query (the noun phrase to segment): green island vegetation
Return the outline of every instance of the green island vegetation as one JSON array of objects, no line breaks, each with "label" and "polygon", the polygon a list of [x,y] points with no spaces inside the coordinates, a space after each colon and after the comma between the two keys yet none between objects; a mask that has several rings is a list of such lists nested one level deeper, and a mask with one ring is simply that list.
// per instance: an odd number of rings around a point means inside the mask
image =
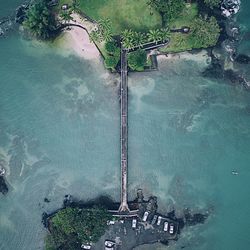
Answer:
[{"label": "green island vegetation", "polygon": [[70,250],[79,249],[82,244],[87,244],[97,242],[102,235],[104,234],[107,227],[107,221],[113,219],[106,209],[97,207],[80,209],[78,208],[72,208],[68,207],[60,210],[54,215],[50,218],[49,223],[49,229],[50,233],[46,236],[46,250],[54,250],[58,249],[63,250]]},{"label": "green island vegetation", "polygon": [[[59,0],[59,4],[50,9],[47,5],[48,0],[38,0],[38,2],[32,5],[27,14],[27,17],[24,23],[24,27],[37,37],[45,39],[49,37],[56,27],[65,25],[72,20],[71,13],[76,12],[95,20],[98,27],[90,32],[90,39],[97,45],[105,60],[105,66],[114,71],[119,62],[120,42],[121,40],[123,47],[130,48],[137,47],[141,48],[143,44],[150,42],[160,42],[169,40],[169,44],[161,48],[160,51],[166,53],[173,53],[196,49],[205,48],[216,45],[220,34],[220,29],[215,17],[199,15],[198,4],[196,1],[175,0],[119,0]],[[148,62],[145,63],[145,56],[142,61],[142,55],[146,53],[140,52],[133,54],[130,58],[134,63],[129,63],[129,67],[134,70],[141,70]],[[211,8],[218,6],[220,0],[202,0],[205,4]],[[190,32],[174,32],[174,30],[183,28],[188,27]],[[69,5],[67,11],[60,8],[65,4]]]},{"label": "green island vegetation", "polygon": [[218,7],[221,2],[221,0],[204,0],[205,4],[212,9]]}]

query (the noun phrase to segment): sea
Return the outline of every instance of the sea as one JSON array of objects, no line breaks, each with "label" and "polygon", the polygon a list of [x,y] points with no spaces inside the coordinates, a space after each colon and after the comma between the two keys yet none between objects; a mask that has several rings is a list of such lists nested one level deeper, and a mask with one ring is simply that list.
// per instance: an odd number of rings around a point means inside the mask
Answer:
[{"label": "sea", "polygon": [[[0,39],[0,160],[6,167],[9,192],[6,196],[0,195],[0,250],[39,250],[44,248],[44,238],[46,231],[41,222],[43,212],[51,212],[61,207],[65,195],[70,194],[79,199],[90,200],[102,195],[106,195],[119,202],[120,182],[119,76],[109,74],[104,68],[102,62],[97,62],[85,60],[54,46],[25,38],[18,29]],[[204,250],[246,250],[250,248],[250,94],[244,87],[230,84],[226,80],[206,78],[201,74],[208,65],[207,60],[193,56],[184,59],[160,60],[158,72],[129,73],[129,198],[134,200],[137,188],[142,188],[145,196],[154,195],[158,197],[159,211],[168,213],[174,206],[177,215],[181,216],[184,208],[188,208],[193,212],[202,212],[210,214],[204,224],[184,228],[177,242],[171,242],[169,247],[158,245],[143,246],[137,249]],[[241,9],[237,16],[242,32],[239,51],[250,56],[250,19],[249,15],[250,1],[242,0]],[[6,16],[13,12],[22,0],[1,1],[0,17]],[[250,66],[242,65],[242,71],[250,78]],[[236,171],[239,175],[233,175],[231,171]]]}]

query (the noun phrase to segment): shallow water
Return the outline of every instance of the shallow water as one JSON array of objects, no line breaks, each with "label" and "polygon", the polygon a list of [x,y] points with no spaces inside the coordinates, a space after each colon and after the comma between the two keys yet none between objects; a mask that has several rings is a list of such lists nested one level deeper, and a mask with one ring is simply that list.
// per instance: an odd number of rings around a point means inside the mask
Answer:
[{"label": "shallow water", "polygon": [[[116,77],[107,78],[107,74],[102,65],[79,59],[47,45],[23,40],[18,33],[10,35],[9,39],[0,39],[0,157],[9,163],[7,179],[10,185],[10,192],[6,197],[0,196],[0,250],[25,250],[42,249],[45,232],[41,224],[41,213],[60,207],[65,194],[72,194],[83,199],[91,199],[101,194],[107,194],[115,199],[119,199],[119,105],[117,93]],[[206,224],[186,229],[183,233],[180,240],[169,249],[179,249],[184,246],[189,250],[245,250],[249,248],[250,216],[250,203],[248,187],[250,154],[250,94],[241,87],[230,86],[224,82],[201,78],[201,72],[207,64],[189,60],[162,63],[159,72],[129,75],[129,197],[133,198],[138,187],[142,187],[146,195],[154,194],[158,196],[160,209],[166,211],[173,203],[180,215],[183,206],[210,211],[211,216]],[[19,1],[13,1],[1,8],[1,14],[5,15]],[[243,9],[240,20],[244,28],[248,29],[247,15]],[[247,40],[243,40],[241,45],[242,51],[249,51],[246,46]],[[239,171],[239,175],[235,176],[231,174],[232,169]],[[48,204],[42,200],[46,197],[52,201]],[[242,3],[246,9],[246,1]]]}]

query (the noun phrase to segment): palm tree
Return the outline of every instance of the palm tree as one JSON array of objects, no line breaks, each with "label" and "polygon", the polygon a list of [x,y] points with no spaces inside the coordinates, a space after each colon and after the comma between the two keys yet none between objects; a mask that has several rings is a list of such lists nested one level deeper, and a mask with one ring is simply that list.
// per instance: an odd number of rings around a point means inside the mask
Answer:
[{"label": "palm tree", "polygon": [[156,43],[162,39],[162,37],[161,33],[159,29],[154,29],[156,30],[149,30],[148,35],[147,33],[148,39],[149,41],[156,42]]},{"label": "palm tree", "polygon": [[60,17],[64,22],[65,24],[68,23],[73,20],[73,17],[71,16],[72,12],[71,10],[66,11],[64,10],[60,13]]},{"label": "palm tree", "polygon": [[134,45],[134,32],[131,30],[126,29],[121,33],[122,43],[125,48],[129,48],[128,49],[133,47]]},{"label": "palm tree", "polygon": [[80,1],[78,0],[73,0],[73,2],[71,8],[72,12],[79,13],[80,11]]},{"label": "palm tree", "polygon": [[147,40],[145,34],[137,32],[135,32],[133,36],[134,47],[135,46],[137,46],[141,48],[143,45]]},{"label": "palm tree", "polygon": [[169,39],[170,37],[170,32],[169,28],[163,28],[160,30],[161,34],[161,40],[165,41]]},{"label": "palm tree", "polygon": [[110,19],[102,19],[98,21],[98,28],[99,32],[103,39],[103,40],[107,41],[111,41],[113,40],[112,29],[112,25]]}]

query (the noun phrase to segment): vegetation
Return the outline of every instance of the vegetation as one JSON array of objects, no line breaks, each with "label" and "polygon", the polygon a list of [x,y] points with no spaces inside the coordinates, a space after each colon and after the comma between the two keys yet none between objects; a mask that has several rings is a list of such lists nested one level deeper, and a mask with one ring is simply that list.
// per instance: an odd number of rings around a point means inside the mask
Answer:
[{"label": "vegetation", "polygon": [[178,16],[182,11],[184,7],[184,0],[149,0],[148,4],[154,9],[160,13],[162,17],[162,23],[164,27],[166,26],[167,22],[169,22],[172,20],[176,19]]},{"label": "vegetation", "polygon": [[46,250],[62,249],[60,250],[78,249],[82,243],[96,242],[104,233],[107,226],[107,220],[111,219],[111,215],[104,209],[95,207],[90,209],[66,208],[61,210],[55,214],[52,218],[50,222],[50,233],[46,239]]},{"label": "vegetation", "polygon": [[55,17],[51,10],[48,7],[45,0],[41,0],[33,3],[29,9],[27,13],[27,17],[23,23],[24,28],[34,36],[39,39],[48,39],[52,33],[56,28],[56,22]]},{"label": "vegetation", "polygon": [[204,3],[208,6],[213,9],[214,8],[218,7],[220,5],[221,1],[222,0],[204,0]]},{"label": "vegetation", "polygon": [[116,44],[114,41],[109,41],[105,43],[105,49],[107,54],[105,58],[105,66],[110,69],[115,70],[115,69],[117,65],[120,60],[120,49]]},{"label": "vegetation", "polygon": [[123,47],[130,49],[130,48],[137,47],[141,48],[143,44],[151,42],[158,42],[166,40],[170,37],[170,34],[169,29],[159,29],[149,30],[149,32],[147,33],[136,32],[131,30],[127,30],[127,29],[123,31],[121,35]]},{"label": "vegetation", "polygon": [[103,42],[101,41],[106,41],[106,42],[114,40],[112,39],[113,35],[111,31],[112,29],[112,27],[110,19],[102,19],[98,21],[98,28],[95,30],[91,32],[90,36],[92,41]]},{"label": "vegetation", "polygon": [[144,69],[144,67],[147,63],[147,56],[145,51],[141,49],[139,49],[134,52],[129,53],[128,58],[128,65],[132,70],[139,71],[143,71]]},{"label": "vegetation", "polygon": [[191,30],[192,32],[190,38],[195,49],[196,48],[204,48],[216,45],[217,42],[220,34],[220,30],[219,26],[215,17],[211,17],[207,19],[204,19],[200,17],[196,18],[191,26]]},{"label": "vegetation", "polygon": [[202,17],[196,17],[190,25],[191,30],[189,34],[173,33],[171,36],[171,38],[169,46],[160,50],[163,52],[177,52],[189,50],[197,48],[205,48],[216,45],[217,42],[220,34],[220,29],[218,24],[215,18],[211,17],[207,19],[203,19]]}]

